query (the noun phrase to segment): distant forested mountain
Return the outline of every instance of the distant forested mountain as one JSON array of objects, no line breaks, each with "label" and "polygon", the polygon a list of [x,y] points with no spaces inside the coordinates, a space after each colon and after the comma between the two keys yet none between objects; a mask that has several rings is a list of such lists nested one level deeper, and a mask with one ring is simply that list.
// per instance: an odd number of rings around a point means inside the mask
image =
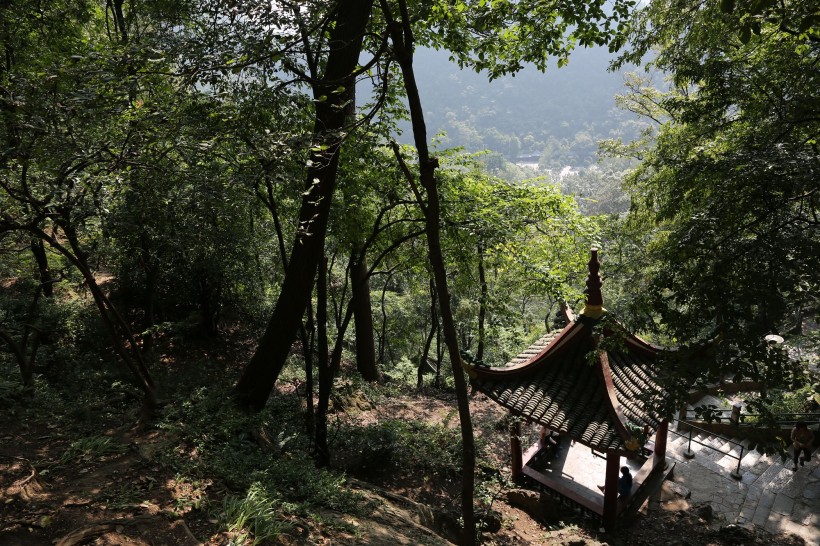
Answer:
[{"label": "distant forested mountain", "polygon": [[[514,77],[507,76],[489,83],[486,75],[460,69],[449,60],[446,53],[426,49],[417,51],[415,65],[430,136],[441,131],[447,132],[443,144],[448,147],[463,146],[467,151],[492,150],[513,163],[521,156],[528,156],[524,162],[539,162],[546,168],[560,168],[565,165],[584,167],[596,162],[597,140],[620,136],[629,139],[637,134],[638,122],[633,114],[616,109],[614,96],[624,91],[622,74],[607,71],[612,55],[602,48],[576,50],[570,57],[569,64],[559,69],[553,66],[544,74],[534,69],[526,69]],[[409,128],[405,128],[404,140],[409,142]]]}]

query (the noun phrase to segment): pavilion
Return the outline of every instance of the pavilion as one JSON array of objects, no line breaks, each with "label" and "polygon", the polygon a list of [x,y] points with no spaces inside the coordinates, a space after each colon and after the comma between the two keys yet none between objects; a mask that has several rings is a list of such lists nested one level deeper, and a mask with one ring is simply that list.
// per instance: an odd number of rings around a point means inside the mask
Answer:
[{"label": "pavilion", "polygon": [[[605,318],[597,249],[592,248],[587,281],[587,301],[583,310],[577,318],[570,309],[564,309],[567,326],[540,339],[536,344],[503,367],[489,367],[464,362],[474,388],[509,410],[516,420],[511,430],[512,479],[530,483],[570,501],[585,511],[601,519],[605,528],[610,530],[629,503],[618,498],[617,489],[621,457],[632,459],[648,457],[633,478],[633,496],[653,476],[663,472],[666,464],[666,443],[668,423],[662,412],[668,396],[657,380],[657,362],[663,350],[626,331],[620,324]],[[603,494],[599,490],[580,491],[567,487],[564,481],[539,470],[536,463],[545,448],[548,431],[559,434],[564,441],[589,447],[592,453],[606,458],[605,475],[596,477],[606,485]],[[521,420],[542,426],[541,439],[523,454],[520,439]],[[591,467],[581,465],[583,473]],[[654,431],[654,442],[649,439]]]}]

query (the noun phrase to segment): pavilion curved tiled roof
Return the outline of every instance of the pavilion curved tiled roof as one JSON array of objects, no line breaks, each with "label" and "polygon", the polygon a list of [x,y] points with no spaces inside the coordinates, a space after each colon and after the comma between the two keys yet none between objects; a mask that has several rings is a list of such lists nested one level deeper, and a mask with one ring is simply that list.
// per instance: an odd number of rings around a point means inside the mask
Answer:
[{"label": "pavilion curved tiled roof", "polygon": [[656,363],[662,351],[615,325],[597,333],[594,328],[604,314],[598,274],[597,249],[593,249],[590,265],[587,305],[580,316],[575,317],[568,313],[569,324],[562,330],[548,333],[504,367],[482,367],[467,365],[473,387],[520,417],[569,436],[578,442],[600,451],[630,454],[638,447],[633,438],[633,431],[648,428],[655,431],[664,417],[660,411],[667,394],[657,380]]}]

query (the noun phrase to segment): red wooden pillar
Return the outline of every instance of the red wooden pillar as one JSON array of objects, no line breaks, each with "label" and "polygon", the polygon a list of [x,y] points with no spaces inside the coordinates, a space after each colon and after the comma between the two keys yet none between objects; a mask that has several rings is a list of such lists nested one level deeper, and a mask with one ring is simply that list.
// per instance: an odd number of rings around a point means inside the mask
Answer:
[{"label": "red wooden pillar", "polygon": [[655,449],[654,453],[655,461],[653,466],[662,465],[664,468],[666,464],[666,448],[668,433],[668,420],[664,419],[660,424],[656,432],[655,439]]},{"label": "red wooden pillar", "polygon": [[513,481],[520,482],[523,476],[523,458],[521,442],[521,422],[516,420],[512,424],[510,428],[511,469],[511,477]]},{"label": "red wooden pillar", "polygon": [[617,515],[618,501],[618,484],[620,465],[620,455],[616,452],[607,452],[603,514],[603,524],[607,532],[614,530]]}]

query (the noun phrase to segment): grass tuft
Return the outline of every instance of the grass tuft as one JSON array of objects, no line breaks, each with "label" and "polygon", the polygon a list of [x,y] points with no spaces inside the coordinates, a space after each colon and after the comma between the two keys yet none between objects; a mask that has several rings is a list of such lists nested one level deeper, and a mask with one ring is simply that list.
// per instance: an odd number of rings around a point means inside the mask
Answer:
[{"label": "grass tuft", "polygon": [[109,437],[103,436],[94,436],[79,439],[72,442],[60,458],[60,463],[65,464],[75,461],[90,461],[104,456],[110,454],[125,452],[125,446]]}]

